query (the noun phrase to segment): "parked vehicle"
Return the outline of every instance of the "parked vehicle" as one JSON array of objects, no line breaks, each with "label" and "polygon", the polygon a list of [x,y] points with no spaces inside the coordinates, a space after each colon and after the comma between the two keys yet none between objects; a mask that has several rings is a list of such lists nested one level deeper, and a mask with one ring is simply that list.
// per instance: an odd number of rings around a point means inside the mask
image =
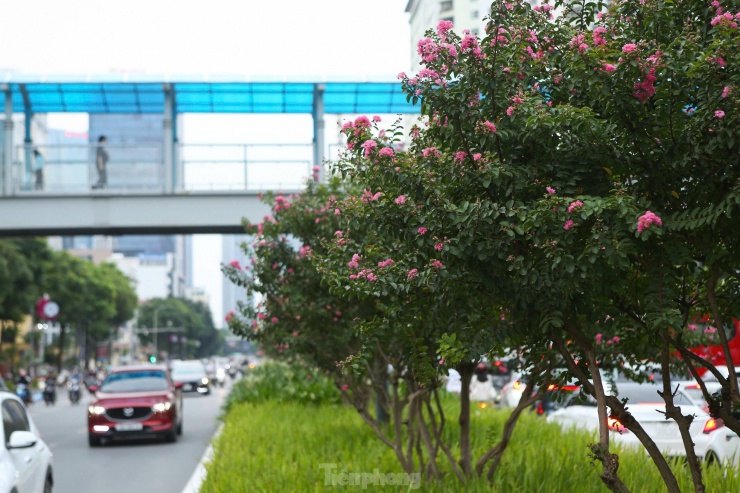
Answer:
[{"label": "parked vehicle", "polygon": [[206,395],[210,394],[210,382],[204,364],[199,360],[189,360],[187,361],[179,361],[172,364],[171,371],[173,381],[181,386],[183,392],[197,392]]},{"label": "parked vehicle", "polygon": [[166,367],[160,365],[121,366],[112,369],[100,387],[93,385],[90,389],[96,398],[88,408],[88,441],[90,446],[99,446],[103,439],[136,438],[157,436],[162,437],[167,441],[175,442],[182,433],[183,419],[182,397],[179,389],[181,385],[173,382]]},{"label": "parked vehicle", "polygon": [[42,440],[36,426],[20,398],[5,390],[0,390],[0,410],[2,415],[3,425],[0,429],[0,451],[0,492],[35,493],[40,492],[51,493],[54,482],[52,460],[52,454],[46,443]]},{"label": "parked vehicle", "polygon": [[[695,417],[689,429],[697,457],[720,463],[731,462],[736,468],[740,463],[740,438],[724,426],[721,421],[711,417],[707,411],[707,407],[696,382],[676,382],[672,387],[677,389],[674,398],[675,405],[680,406],[683,414],[693,414]],[[685,456],[686,452],[676,422],[666,419],[664,413],[665,404],[658,392],[663,387],[656,382],[636,383],[623,382],[617,384],[618,397],[622,399],[626,398],[629,410],[664,455],[673,456]],[[566,428],[574,427],[593,432],[598,432],[599,420],[595,400],[590,396],[577,391],[562,407],[551,412],[547,417],[548,421],[557,423]],[[615,419],[609,417],[608,424],[614,442],[630,447],[643,448],[641,443],[634,435]],[[719,388],[709,386],[708,390],[713,391]]]}]

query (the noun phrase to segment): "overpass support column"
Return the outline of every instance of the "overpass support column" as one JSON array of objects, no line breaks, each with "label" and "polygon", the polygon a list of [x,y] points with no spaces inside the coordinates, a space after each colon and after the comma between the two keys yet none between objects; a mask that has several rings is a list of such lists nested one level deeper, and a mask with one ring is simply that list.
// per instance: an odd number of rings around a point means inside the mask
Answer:
[{"label": "overpass support column", "polygon": [[163,135],[164,135],[163,150],[164,182],[164,194],[173,194],[175,181],[174,164],[173,117],[173,92],[170,84],[164,84],[164,93],[165,97],[164,104]]},{"label": "overpass support column", "polygon": [[2,189],[1,194],[7,196],[12,195],[13,136],[13,119],[12,98],[9,84],[0,86],[0,88],[4,93],[4,112],[5,116],[4,125],[4,133],[5,137],[4,142],[3,157],[1,174],[2,180]]},{"label": "overpass support column", "polygon": [[319,167],[318,177],[320,182],[324,182],[324,172],[323,163],[325,156],[325,132],[324,109],[324,100],[325,84],[314,84],[312,116],[313,118],[313,127],[314,137],[313,142],[314,150],[314,165]]}]

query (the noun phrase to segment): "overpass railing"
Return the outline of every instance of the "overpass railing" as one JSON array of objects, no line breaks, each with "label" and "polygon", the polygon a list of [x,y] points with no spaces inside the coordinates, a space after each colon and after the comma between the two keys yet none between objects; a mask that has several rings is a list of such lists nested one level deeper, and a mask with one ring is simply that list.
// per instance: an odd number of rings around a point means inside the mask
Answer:
[{"label": "overpass railing", "polygon": [[[175,147],[173,169],[175,190],[179,192],[188,191],[241,191],[296,190],[303,188],[306,179],[312,176],[313,148],[312,144],[180,144]],[[96,185],[99,178],[96,165],[97,145],[38,145],[18,146],[13,160],[12,175],[13,194],[77,194],[98,193],[102,189]],[[165,192],[164,154],[162,146],[156,144],[106,145],[105,150],[110,158],[106,167],[107,179],[104,191],[109,194],[145,193],[160,194]],[[339,154],[340,144],[328,145],[327,160],[335,160]]]}]

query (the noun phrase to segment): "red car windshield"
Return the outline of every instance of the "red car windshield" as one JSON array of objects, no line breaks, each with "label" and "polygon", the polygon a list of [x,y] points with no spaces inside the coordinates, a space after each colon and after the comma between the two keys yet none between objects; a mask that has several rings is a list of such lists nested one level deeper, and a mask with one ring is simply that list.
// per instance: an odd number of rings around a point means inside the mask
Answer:
[{"label": "red car windshield", "polygon": [[165,373],[161,371],[153,371],[141,371],[119,372],[110,374],[101,386],[100,391],[106,393],[144,392],[149,391],[166,391],[168,388],[168,382]]}]

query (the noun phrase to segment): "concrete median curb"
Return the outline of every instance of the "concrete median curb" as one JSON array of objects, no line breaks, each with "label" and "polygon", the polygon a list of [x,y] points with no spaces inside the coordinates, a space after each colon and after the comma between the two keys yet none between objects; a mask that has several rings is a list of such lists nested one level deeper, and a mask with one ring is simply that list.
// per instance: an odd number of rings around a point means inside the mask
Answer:
[{"label": "concrete median curb", "polygon": [[209,444],[185,487],[181,493],[198,493],[207,474],[205,464],[211,460],[213,456],[213,444],[224,428],[224,423],[222,422],[219,426],[211,439]]}]

